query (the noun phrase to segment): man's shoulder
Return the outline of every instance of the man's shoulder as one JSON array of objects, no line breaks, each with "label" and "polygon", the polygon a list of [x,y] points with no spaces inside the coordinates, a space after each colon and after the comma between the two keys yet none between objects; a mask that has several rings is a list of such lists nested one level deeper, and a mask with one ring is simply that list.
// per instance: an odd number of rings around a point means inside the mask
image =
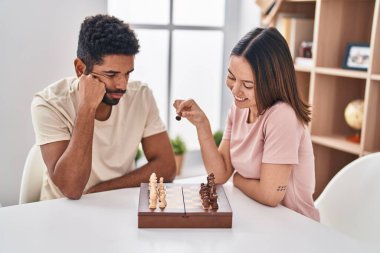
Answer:
[{"label": "man's shoulder", "polygon": [[57,81],[51,84],[45,88],[41,91],[36,93],[34,97],[34,98],[38,100],[49,101],[58,99],[59,100],[68,96],[77,89],[78,78],[74,77],[68,77],[70,78],[65,78]]},{"label": "man's shoulder", "polygon": [[145,83],[144,83],[140,81],[132,81],[128,83],[127,92],[130,96],[136,96],[138,97],[147,99],[152,97],[153,96],[151,88]]},{"label": "man's shoulder", "polygon": [[142,92],[148,89],[149,91],[149,88],[147,84],[140,81],[132,81],[128,83],[128,85],[127,90],[131,92]]}]

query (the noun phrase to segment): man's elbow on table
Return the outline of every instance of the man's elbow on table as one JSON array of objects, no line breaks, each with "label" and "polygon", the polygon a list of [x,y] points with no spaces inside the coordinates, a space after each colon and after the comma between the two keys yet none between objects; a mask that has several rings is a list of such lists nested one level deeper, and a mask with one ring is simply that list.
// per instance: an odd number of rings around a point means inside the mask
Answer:
[{"label": "man's elbow on table", "polygon": [[74,191],[70,190],[72,191],[62,191],[63,195],[69,199],[74,200],[79,200],[83,194],[83,192],[78,191]]},{"label": "man's elbow on table", "polygon": [[66,185],[62,187],[60,187],[57,185],[60,190],[64,196],[68,198],[68,199],[75,200],[79,200],[83,194],[83,189],[79,189],[70,185]]},{"label": "man's elbow on table", "polygon": [[163,175],[165,182],[172,182],[174,179],[176,175],[176,166],[175,161],[173,156],[173,159],[167,159],[163,167],[164,168]]}]

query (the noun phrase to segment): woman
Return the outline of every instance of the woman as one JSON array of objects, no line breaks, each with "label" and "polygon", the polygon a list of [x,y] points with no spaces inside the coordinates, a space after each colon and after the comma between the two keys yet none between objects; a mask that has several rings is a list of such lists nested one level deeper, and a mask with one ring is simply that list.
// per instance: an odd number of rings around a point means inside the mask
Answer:
[{"label": "woman", "polygon": [[209,121],[207,117],[194,100],[175,100],[174,105],[178,114],[187,119],[196,127],[204,163],[208,173],[214,172],[217,183],[225,183],[233,173],[233,184],[249,197],[263,204],[274,207],[281,204],[295,211],[313,219],[319,222],[319,212],[314,206],[312,195],[315,187],[314,157],[310,136],[306,126],[310,119],[310,107],[299,98],[292,58],[285,40],[275,28],[262,29],[258,28],[249,33],[239,41],[231,53],[226,83],[234,98],[234,103],[229,111],[227,124],[222,141],[218,149],[214,142]]}]

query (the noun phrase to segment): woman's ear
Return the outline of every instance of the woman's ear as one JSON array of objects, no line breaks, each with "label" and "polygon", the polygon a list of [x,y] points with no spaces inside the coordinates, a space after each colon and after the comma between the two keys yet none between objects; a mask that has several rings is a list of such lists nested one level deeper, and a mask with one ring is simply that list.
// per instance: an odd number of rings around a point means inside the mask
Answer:
[{"label": "woman's ear", "polygon": [[83,74],[84,74],[86,67],[86,66],[81,59],[77,58],[74,60],[74,64],[77,77],[79,77]]}]

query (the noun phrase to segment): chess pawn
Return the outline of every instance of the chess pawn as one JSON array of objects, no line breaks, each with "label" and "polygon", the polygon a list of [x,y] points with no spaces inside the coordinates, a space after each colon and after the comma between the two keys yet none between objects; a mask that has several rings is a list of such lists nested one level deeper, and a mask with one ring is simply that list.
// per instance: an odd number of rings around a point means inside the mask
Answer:
[{"label": "chess pawn", "polygon": [[163,191],[161,193],[160,191],[159,200],[159,207],[163,209],[164,208],[165,208],[167,204],[166,199],[166,193],[167,192]]}]

